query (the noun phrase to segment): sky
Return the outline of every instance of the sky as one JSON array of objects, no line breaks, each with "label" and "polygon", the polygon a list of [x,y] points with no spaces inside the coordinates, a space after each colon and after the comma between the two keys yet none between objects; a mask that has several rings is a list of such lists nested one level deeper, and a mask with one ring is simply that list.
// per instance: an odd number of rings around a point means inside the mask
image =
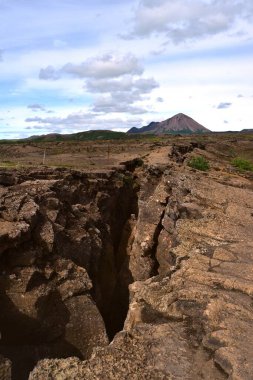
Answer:
[{"label": "sky", "polygon": [[140,127],[154,121],[161,121],[181,112],[186,114],[213,131],[236,130],[252,128],[253,98],[253,0],[42,0],[0,0],[0,138],[19,138],[48,133],[70,133],[94,129],[111,129],[117,131],[126,131],[133,126]]}]

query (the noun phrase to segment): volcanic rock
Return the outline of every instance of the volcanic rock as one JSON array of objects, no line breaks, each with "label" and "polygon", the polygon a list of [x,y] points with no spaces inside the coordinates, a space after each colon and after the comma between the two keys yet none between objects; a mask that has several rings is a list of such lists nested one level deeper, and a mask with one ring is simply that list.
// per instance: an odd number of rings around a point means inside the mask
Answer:
[{"label": "volcanic rock", "polygon": [[[52,379],[123,380],[134,379],[239,380],[251,380],[253,371],[252,357],[253,337],[252,301],[253,289],[253,234],[252,223],[253,187],[252,178],[244,173],[231,171],[231,166],[224,154],[224,145],[206,142],[204,147],[187,141],[153,147],[140,165],[127,161],[126,166],[102,173],[86,173],[81,171],[44,169],[31,171],[21,170],[15,173],[15,184],[0,187],[1,198],[0,221],[1,226],[0,297],[1,310],[0,317],[0,354],[12,361],[13,379],[46,380]],[[188,160],[195,154],[202,155],[210,161],[210,170],[206,172],[194,170],[187,165]]]}]

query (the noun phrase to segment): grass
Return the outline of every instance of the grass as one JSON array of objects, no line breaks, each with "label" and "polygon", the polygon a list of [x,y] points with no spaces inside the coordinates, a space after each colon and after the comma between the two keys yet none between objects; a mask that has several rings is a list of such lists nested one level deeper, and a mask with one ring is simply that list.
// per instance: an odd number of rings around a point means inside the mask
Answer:
[{"label": "grass", "polygon": [[253,171],[253,163],[248,160],[238,157],[232,160],[232,165],[235,167],[240,171]]},{"label": "grass", "polygon": [[194,156],[196,157],[192,157],[188,163],[188,167],[189,166],[195,169],[202,171],[206,171],[210,169],[210,166],[208,161],[203,157],[199,156]]}]

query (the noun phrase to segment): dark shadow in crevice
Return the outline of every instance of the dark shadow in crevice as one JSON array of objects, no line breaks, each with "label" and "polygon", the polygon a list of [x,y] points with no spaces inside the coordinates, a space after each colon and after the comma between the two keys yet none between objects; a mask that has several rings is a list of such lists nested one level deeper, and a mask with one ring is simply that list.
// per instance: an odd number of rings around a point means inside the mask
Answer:
[{"label": "dark shadow in crevice", "polygon": [[[12,380],[27,380],[30,372],[39,360],[46,358],[63,358],[71,356],[76,356],[82,359],[82,354],[73,346],[64,340],[65,327],[69,320],[69,313],[66,307],[61,300],[59,295],[55,294],[53,299],[49,300],[45,300],[47,304],[47,308],[45,308],[45,302],[42,306],[38,305],[38,319],[34,319],[19,311],[19,309],[5,293],[1,292],[0,297],[1,310],[0,317],[0,329],[1,333],[0,348],[0,354],[12,361]],[[49,312],[52,316],[51,320],[47,317]]]},{"label": "dark shadow in crevice", "polygon": [[103,203],[103,209],[107,211],[107,216],[102,220],[106,220],[110,227],[110,234],[104,233],[103,240],[103,253],[98,267],[98,271],[92,279],[94,285],[93,298],[97,305],[104,321],[109,340],[112,340],[115,334],[123,329],[129,306],[129,291],[128,286],[134,281],[129,268],[128,244],[132,233],[133,220],[138,218],[138,199],[137,190],[139,189],[134,187],[134,183],[131,176],[129,180],[121,190],[117,197],[108,201],[107,208]]}]

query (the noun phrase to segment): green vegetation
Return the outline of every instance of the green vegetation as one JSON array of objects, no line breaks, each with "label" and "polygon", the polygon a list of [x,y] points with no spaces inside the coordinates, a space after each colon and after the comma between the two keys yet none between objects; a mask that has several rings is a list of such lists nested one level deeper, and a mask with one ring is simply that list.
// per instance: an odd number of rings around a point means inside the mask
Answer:
[{"label": "green vegetation", "polygon": [[240,171],[253,171],[253,163],[248,160],[238,157],[232,160],[232,165],[235,167]]},{"label": "green vegetation", "polygon": [[15,145],[20,144],[43,143],[52,142],[56,143],[65,142],[94,141],[102,141],[115,140],[124,141],[129,140],[144,141],[146,140],[151,141],[155,138],[159,140],[162,138],[152,134],[148,135],[134,134],[133,135],[122,132],[117,132],[109,130],[92,130],[88,131],[70,134],[59,134],[55,133],[44,135],[36,136],[32,136],[28,138],[23,139],[9,140],[0,140],[0,145]]},{"label": "green vegetation", "polygon": [[117,132],[106,130],[95,130],[93,131],[81,132],[67,135],[59,134],[53,134],[38,136],[34,136],[28,139],[29,141],[38,142],[43,142],[70,141],[75,141],[96,140],[107,140],[120,139],[125,138],[125,133],[121,132]]},{"label": "green vegetation", "polygon": [[5,168],[9,168],[16,167],[17,165],[16,163],[11,161],[5,160],[1,161],[0,159],[0,167]]},{"label": "green vegetation", "polygon": [[3,139],[1,140],[0,141],[0,145],[4,145],[15,144],[19,144],[23,143],[23,140],[15,140],[11,139],[13,140]]},{"label": "green vegetation", "polygon": [[192,157],[188,163],[188,167],[189,166],[193,168],[198,170],[205,171],[209,170],[210,166],[208,161],[203,157],[199,156],[194,156],[196,157]]}]

